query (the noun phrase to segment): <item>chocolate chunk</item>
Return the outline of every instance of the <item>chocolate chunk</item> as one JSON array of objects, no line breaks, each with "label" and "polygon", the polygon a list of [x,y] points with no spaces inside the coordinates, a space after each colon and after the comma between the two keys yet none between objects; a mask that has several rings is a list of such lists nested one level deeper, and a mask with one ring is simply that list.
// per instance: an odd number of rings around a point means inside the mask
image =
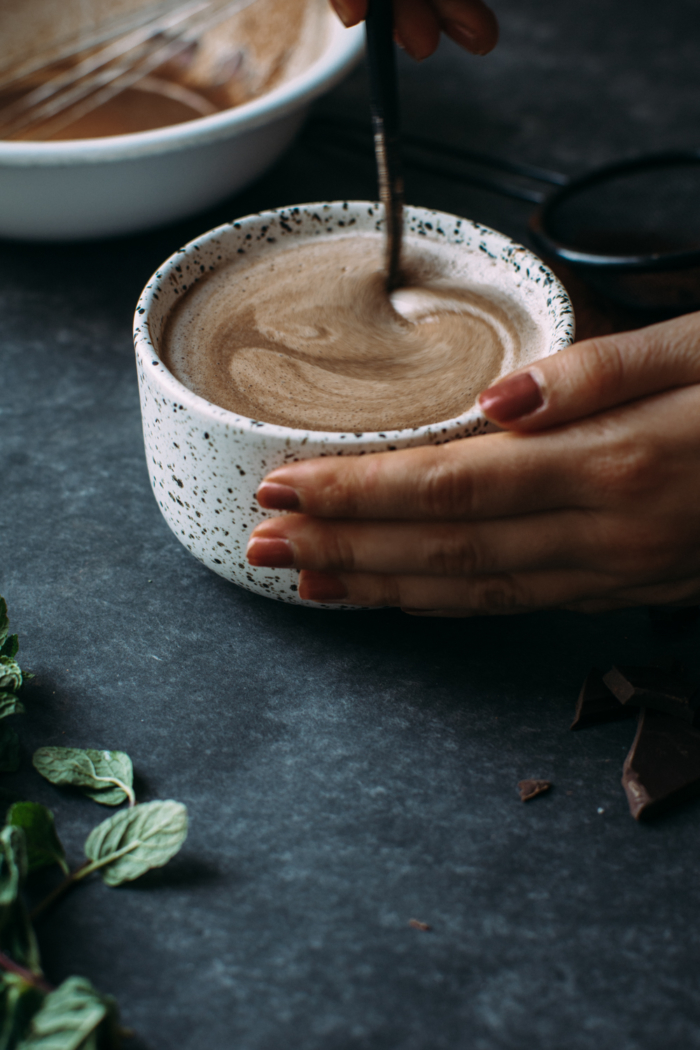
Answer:
[{"label": "chocolate chunk", "polygon": [[430,932],[433,928],[428,924],[420,921],[413,918],[409,919],[409,926],[415,929],[425,932]]},{"label": "chocolate chunk", "polygon": [[700,792],[700,731],[693,729],[682,720],[645,707],[640,713],[637,732],[630,751],[624,763],[622,781],[633,817],[643,819]]},{"label": "chocolate chunk", "polygon": [[691,724],[700,700],[700,692],[695,685],[681,678],[678,674],[654,667],[621,666],[613,668],[602,677],[605,684],[623,705],[629,705],[633,707],[649,707],[678,717]]},{"label": "chocolate chunk", "polygon": [[518,785],[521,801],[525,802],[537,796],[550,790],[552,786],[551,782],[545,780],[535,779],[527,779],[519,782]]},{"label": "chocolate chunk", "polygon": [[592,668],[583,684],[577,702],[574,720],[569,729],[576,730],[595,724],[633,717],[636,713],[635,709],[620,703],[603,681],[602,674],[598,668]]}]

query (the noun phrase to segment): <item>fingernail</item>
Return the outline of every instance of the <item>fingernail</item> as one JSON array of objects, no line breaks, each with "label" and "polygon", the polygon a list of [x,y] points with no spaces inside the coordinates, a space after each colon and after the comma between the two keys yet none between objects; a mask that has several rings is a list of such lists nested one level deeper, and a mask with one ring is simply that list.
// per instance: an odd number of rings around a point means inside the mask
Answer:
[{"label": "fingernail", "polygon": [[442,22],[442,27],[445,33],[467,50],[474,54],[485,54],[482,44],[478,35],[468,28],[454,21],[449,20]]},{"label": "fingernail", "polygon": [[527,372],[507,377],[486,390],[479,396],[479,406],[487,417],[497,423],[508,423],[530,414],[543,405],[544,400],[539,386],[531,373]]},{"label": "fingernail", "polygon": [[252,537],[247,548],[246,557],[250,564],[261,567],[280,568],[286,568],[294,565],[294,553],[292,545],[286,538],[272,538]]},{"label": "fingernail", "polygon": [[297,510],[300,506],[300,501],[297,492],[289,486],[270,482],[263,482],[259,487],[256,494],[256,498],[263,508],[273,510]]},{"label": "fingernail", "polygon": [[405,42],[395,29],[394,34],[394,40],[398,47],[407,53],[412,58],[419,63],[424,61],[429,56],[429,52],[417,51],[414,44]]},{"label": "fingernail", "polygon": [[346,27],[348,27],[353,24],[354,20],[351,11],[342,0],[330,0],[332,6],[340,19]]},{"label": "fingernail", "polygon": [[307,571],[300,576],[299,589],[299,595],[302,600],[319,601],[337,600],[347,597],[348,592],[346,586],[338,577],[318,572]]}]

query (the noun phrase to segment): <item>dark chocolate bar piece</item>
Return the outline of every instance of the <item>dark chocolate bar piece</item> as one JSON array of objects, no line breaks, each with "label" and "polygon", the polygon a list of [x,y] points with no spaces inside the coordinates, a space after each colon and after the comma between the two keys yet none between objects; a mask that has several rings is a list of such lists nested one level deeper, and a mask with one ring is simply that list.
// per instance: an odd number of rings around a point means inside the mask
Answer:
[{"label": "dark chocolate bar piece", "polygon": [[616,666],[603,676],[603,681],[621,704],[636,707],[649,707],[692,723],[700,698],[700,692],[696,686],[681,678],[678,674],[656,667]]},{"label": "dark chocolate bar piece", "polygon": [[584,682],[577,701],[574,720],[569,728],[575,730],[596,724],[629,718],[635,716],[637,712],[634,708],[621,704],[604,682],[601,672],[598,668],[592,668]]},{"label": "dark chocolate bar piece", "polygon": [[623,767],[622,784],[626,793],[632,816],[639,820],[654,815],[659,811],[679,802],[700,792],[700,732],[678,718],[644,707],[640,713],[636,736]]},{"label": "dark chocolate bar piece", "polygon": [[410,918],[408,925],[413,928],[425,932],[429,932],[433,930],[431,925],[421,921],[414,918]]},{"label": "dark chocolate bar piece", "polygon": [[518,788],[520,795],[521,801],[525,802],[537,796],[550,790],[552,786],[551,782],[539,779],[526,779],[518,783]]}]

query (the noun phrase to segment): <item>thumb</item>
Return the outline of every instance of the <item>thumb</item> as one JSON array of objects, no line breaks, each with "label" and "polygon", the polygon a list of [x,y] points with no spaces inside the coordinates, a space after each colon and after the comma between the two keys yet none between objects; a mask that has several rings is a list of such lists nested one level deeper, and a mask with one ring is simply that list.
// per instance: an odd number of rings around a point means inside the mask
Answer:
[{"label": "thumb", "polygon": [[700,312],[637,330],[583,341],[503,378],[480,395],[479,406],[486,417],[504,428],[521,431],[534,431],[579,419],[617,405],[672,388],[700,382]]}]

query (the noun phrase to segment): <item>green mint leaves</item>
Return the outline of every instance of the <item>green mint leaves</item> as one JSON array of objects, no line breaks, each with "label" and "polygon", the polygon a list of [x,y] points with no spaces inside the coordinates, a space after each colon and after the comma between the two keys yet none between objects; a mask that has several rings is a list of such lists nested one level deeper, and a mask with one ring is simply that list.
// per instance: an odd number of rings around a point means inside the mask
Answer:
[{"label": "green mint leaves", "polygon": [[[171,799],[137,804],[133,784],[134,775],[131,757],[122,751],[43,746],[34,753],[33,766],[51,784],[75,786],[99,804],[110,806],[129,804],[95,827],[85,842],[86,863],[71,872],[50,809],[30,801],[15,802],[7,812],[5,827],[0,829],[0,1050],[118,1050],[121,1040],[115,1001],[97,992],[86,978],[70,977],[55,991],[43,976],[32,921],[61,896],[97,870],[109,887],[136,879],[150,869],[164,866],[180,849],[189,831],[186,806]],[[18,635],[10,635],[6,601],[0,596],[0,772],[14,772],[20,763],[20,739],[6,719],[25,711],[17,695],[24,676],[17,661]],[[31,872],[57,865],[65,877],[28,915],[23,895],[24,883]]]},{"label": "green mint leaves", "polygon": [[40,804],[29,802],[14,803],[7,813],[6,824],[24,829],[25,837],[28,873],[57,863],[66,876],[70,873],[65,858],[65,852],[56,832],[53,815],[50,810]]},{"label": "green mint leaves", "polygon": [[116,1004],[110,997],[101,996],[85,978],[70,977],[59,988],[47,995],[41,1007],[31,1020],[28,1034],[17,1046],[17,1050],[99,1050],[111,1050],[119,1047]]},{"label": "green mint leaves", "polygon": [[0,690],[12,692],[16,691],[22,684],[22,672],[20,666],[13,657],[0,655]]},{"label": "green mint leaves", "polygon": [[14,1050],[28,1028],[34,1014],[40,1009],[44,996],[40,990],[20,976],[13,973],[0,974],[0,1050]]},{"label": "green mint leaves", "polygon": [[16,691],[22,683],[22,672],[15,658],[19,648],[18,638],[17,634],[9,635],[9,619],[5,599],[0,596],[0,697],[5,690],[12,692]]},{"label": "green mint leaves", "polygon": [[85,844],[85,855],[93,862],[85,872],[101,868],[103,880],[112,887],[137,878],[151,868],[164,866],[179,850],[187,837],[188,823],[186,807],[177,801],[152,801],[117,813],[93,829]]},{"label": "green mint leaves", "polygon": [[21,829],[7,825],[0,833],[0,950],[9,955],[13,962],[37,975],[41,975],[40,955],[34,933],[29,920],[21,893],[26,878],[28,866],[24,833]]},{"label": "green mint leaves", "polygon": [[133,788],[133,766],[130,758],[126,753],[118,751],[56,747],[43,747],[34,752],[33,763],[38,772],[49,781],[58,785],[70,785],[82,788],[87,795],[95,801],[108,806],[117,806],[127,799],[132,807],[135,803]]},{"label": "green mint leaves", "polygon": [[14,714],[23,714],[25,710],[24,706],[15,694],[8,692],[0,693],[0,720]]},{"label": "green mint leaves", "polygon": [[[10,639],[9,632],[9,619],[6,601],[0,595],[0,655],[5,655],[5,647]],[[18,647],[16,635],[10,637],[14,640],[15,650],[8,654],[14,656]]]},{"label": "green mint leaves", "polygon": [[9,620],[5,599],[0,596],[0,772],[15,772],[19,766],[20,758],[20,744],[17,732],[2,720],[12,715],[24,713],[24,707],[15,695],[23,680],[21,668],[15,659],[19,646],[17,634],[9,635]]},{"label": "green mint leaves", "polygon": [[0,643],[0,657],[5,658],[14,658],[18,652],[19,646],[18,638],[17,634],[9,635],[5,632]]}]

